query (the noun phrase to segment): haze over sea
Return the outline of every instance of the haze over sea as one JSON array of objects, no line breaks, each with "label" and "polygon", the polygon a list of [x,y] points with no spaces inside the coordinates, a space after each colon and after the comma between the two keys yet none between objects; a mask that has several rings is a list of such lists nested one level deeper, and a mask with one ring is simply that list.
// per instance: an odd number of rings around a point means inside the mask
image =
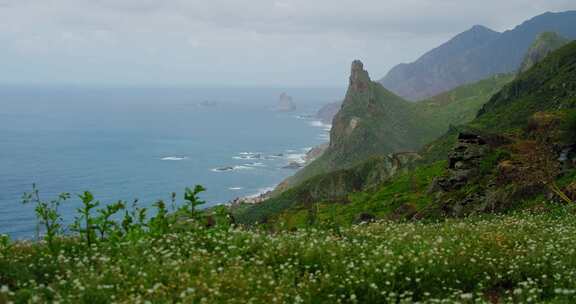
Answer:
[{"label": "haze over sea", "polygon": [[[20,204],[22,192],[30,191],[34,182],[40,190],[41,199],[49,199],[61,192],[69,192],[74,196],[61,207],[66,223],[72,221],[76,209],[80,203],[76,194],[88,189],[104,204],[121,200],[132,201],[137,197],[142,206],[150,206],[158,199],[169,201],[171,192],[177,192],[178,202],[182,200],[184,187],[202,183],[208,190],[202,197],[210,206],[228,201],[236,197],[254,195],[276,185],[295,171],[283,168],[291,161],[299,159],[308,148],[327,141],[327,130],[312,119],[301,116],[311,115],[325,103],[339,99],[344,93],[342,89],[295,89],[249,88],[207,89],[96,88],[58,88],[2,87],[0,91],[0,232],[15,238],[29,238],[34,236],[36,222],[32,206]],[[296,112],[282,113],[271,110],[277,104],[279,94],[285,91],[293,97],[298,107]]]}]

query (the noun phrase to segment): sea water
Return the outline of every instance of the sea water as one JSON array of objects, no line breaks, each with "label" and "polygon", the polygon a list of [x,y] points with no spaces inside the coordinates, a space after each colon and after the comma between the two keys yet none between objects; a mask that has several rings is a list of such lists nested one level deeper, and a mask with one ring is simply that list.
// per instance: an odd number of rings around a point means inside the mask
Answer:
[{"label": "sea water", "polygon": [[[7,234],[14,238],[31,238],[34,234],[36,222],[32,205],[21,205],[21,196],[36,184],[42,199],[47,200],[62,192],[72,193],[72,198],[60,207],[65,223],[71,222],[80,203],[77,194],[87,190],[92,191],[101,204],[138,199],[141,205],[149,207],[159,199],[169,201],[171,193],[176,192],[180,204],[185,187],[201,184],[208,189],[201,197],[210,206],[227,202],[234,198],[258,194],[271,188],[296,171],[284,168],[288,163],[301,161],[305,151],[328,140],[327,127],[314,120],[313,113],[325,103],[340,99],[343,89],[215,88],[211,89],[93,88],[67,87],[34,88],[28,87],[0,87],[0,234]],[[284,113],[274,111],[279,95],[285,91],[293,97],[298,107],[296,112]]]}]

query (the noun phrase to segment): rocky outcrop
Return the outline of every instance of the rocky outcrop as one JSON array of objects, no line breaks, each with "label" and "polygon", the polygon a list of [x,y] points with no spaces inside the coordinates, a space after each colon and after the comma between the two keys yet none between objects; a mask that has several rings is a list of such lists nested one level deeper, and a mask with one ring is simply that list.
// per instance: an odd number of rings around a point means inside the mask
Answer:
[{"label": "rocky outcrop", "polygon": [[448,159],[448,168],[446,176],[437,178],[431,185],[429,193],[440,191],[446,192],[458,189],[466,184],[471,179],[478,175],[479,171],[479,165],[482,158],[487,152],[489,148],[485,140],[480,136],[470,133],[460,133],[456,144],[453,149],[449,152]]},{"label": "rocky outcrop", "polygon": [[521,73],[526,71],[545,58],[546,56],[570,42],[570,40],[565,38],[554,32],[544,32],[539,35],[528,51],[520,67],[519,72]]},{"label": "rocky outcrop", "polygon": [[379,156],[385,156],[404,151],[414,151],[420,148],[432,136],[428,137],[430,128],[427,127],[429,120],[422,120],[415,118],[421,114],[415,108],[413,104],[388,91],[381,85],[372,81],[362,62],[356,59],[351,65],[348,89],[340,109],[333,119],[328,148],[321,156],[288,179],[287,187],[297,185],[314,176],[353,167],[372,157]]},{"label": "rocky outcrop", "polygon": [[296,106],[293,100],[293,98],[285,93],[282,93],[279,98],[279,100],[278,104],[276,108],[277,111],[286,112],[291,112],[296,110]]},{"label": "rocky outcrop", "polygon": [[349,90],[356,92],[364,92],[368,90],[371,82],[368,72],[364,68],[363,63],[359,60],[353,60],[351,68],[351,73],[349,81]]},{"label": "rocky outcrop", "polygon": [[319,145],[315,147],[314,147],[307,152],[304,158],[306,164],[311,162],[319,157],[325,152],[328,147],[328,144],[326,143],[324,144]]}]

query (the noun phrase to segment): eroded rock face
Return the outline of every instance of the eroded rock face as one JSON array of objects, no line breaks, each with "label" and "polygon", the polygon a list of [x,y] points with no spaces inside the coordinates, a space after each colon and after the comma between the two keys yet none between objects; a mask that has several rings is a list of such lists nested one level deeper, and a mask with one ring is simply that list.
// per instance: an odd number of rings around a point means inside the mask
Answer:
[{"label": "eroded rock face", "polygon": [[359,59],[352,62],[348,89],[340,111],[334,117],[331,131],[330,142],[330,147],[334,149],[338,149],[346,145],[352,133],[358,128],[361,118],[356,116],[352,116],[347,112],[352,112],[367,111],[367,106],[372,95],[371,86],[371,80],[368,73],[364,68],[363,64]]},{"label": "eroded rock face", "polygon": [[448,175],[443,177],[438,178],[433,182],[429,192],[435,192],[439,190],[444,191],[449,191],[458,189],[467,183],[472,178],[476,176],[479,172],[479,165],[482,158],[488,151],[489,147],[484,139],[477,135],[469,133],[460,133],[458,137],[458,141],[448,156]]},{"label": "eroded rock face", "polygon": [[370,82],[371,81],[368,72],[364,68],[363,63],[359,60],[354,60],[351,67],[350,85],[349,87],[351,90],[360,92],[365,91],[369,88]]}]

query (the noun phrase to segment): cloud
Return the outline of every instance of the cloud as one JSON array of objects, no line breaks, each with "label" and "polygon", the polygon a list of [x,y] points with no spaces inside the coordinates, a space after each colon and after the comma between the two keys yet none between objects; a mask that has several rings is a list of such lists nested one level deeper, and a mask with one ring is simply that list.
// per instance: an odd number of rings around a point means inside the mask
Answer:
[{"label": "cloud", "polygon": [[[88,82],[149,83],[217,84],[230,85],[337,85],[344,84],[349,62],[356,58],[364,59],[373,76],[380,77],[394,64],[415,59],[420,54],[475,24],[482,24],[497,30],[505,30],[535,15],[548,11],[576,9],[574,0],[385,0],[313,0],[45,0],[0,0],[0,63],[25,72],[0,77],[0,81],[67,81],[71,79]],[[35,70],[57,64],[70,73],[53,74],[49,79],[39,79]],[[151,73],[141,73],[142,68]]]}]

